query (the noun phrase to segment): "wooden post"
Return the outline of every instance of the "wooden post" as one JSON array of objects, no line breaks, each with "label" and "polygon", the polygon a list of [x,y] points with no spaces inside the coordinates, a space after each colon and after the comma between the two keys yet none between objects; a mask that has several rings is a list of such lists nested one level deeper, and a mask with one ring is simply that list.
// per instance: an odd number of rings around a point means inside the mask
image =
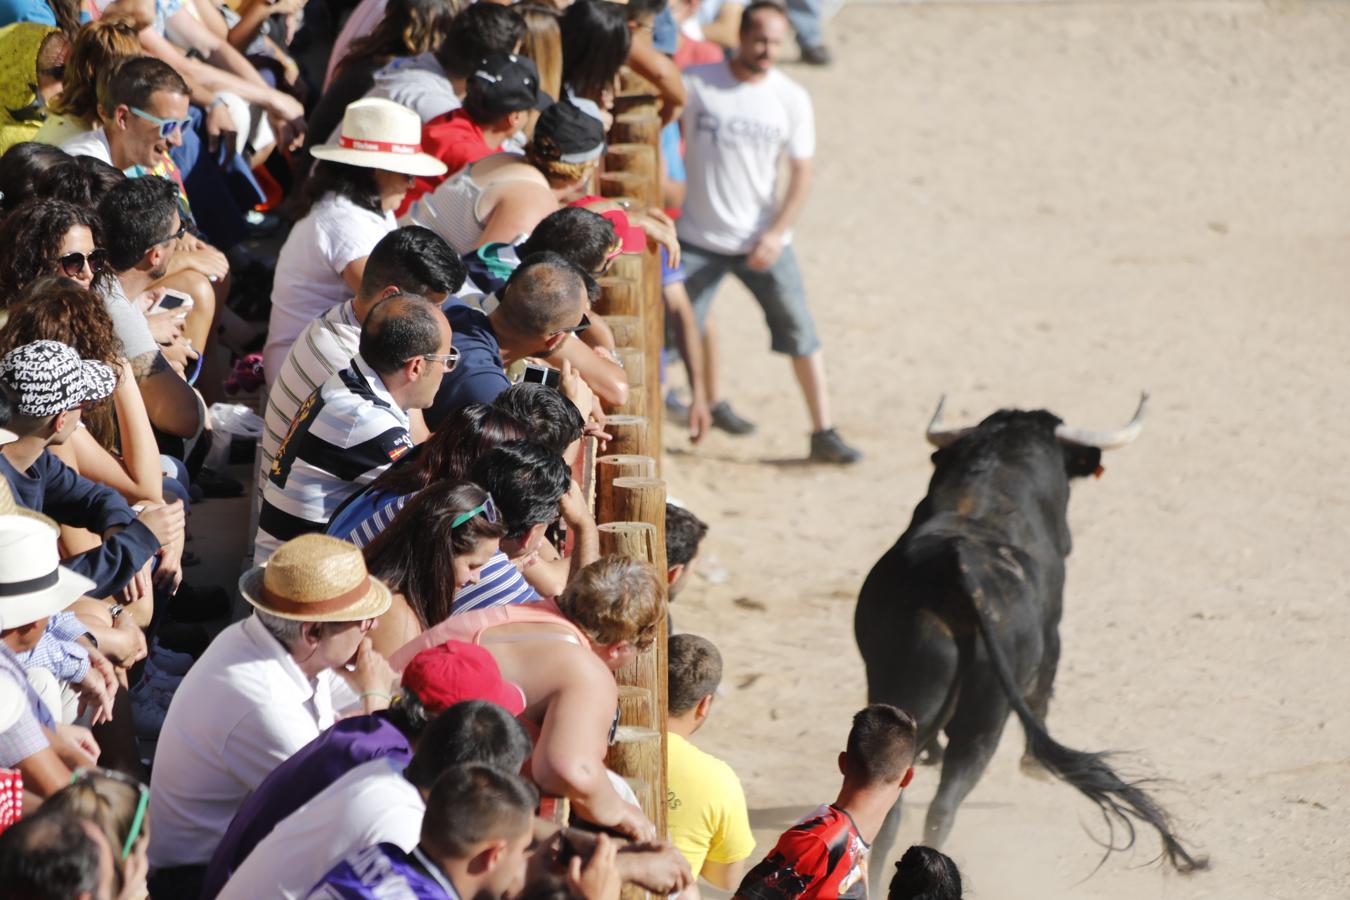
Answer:
[{"label": "wooden post", "polygon": [[623,776],[638,797],[641,806],[655,825],[659,815],[658,833],[665,835],[664,816],[658,814],[665,810],[664,792],[658,793],[663,782],[664,765],[663,732],[644,726],[620,724],[617,729],[614,743],[610,746],[606,759],[606,766]]},{"label": "wooden post", "polygon": [[610,141],[617,144],[630,143],[644,144],[653,147],[659,147],[661,124],[660,119],[654,108],[645,106],[615,115],[614,123],[609,133]]},{"label": "wooden post", "polygon": [[[608,416],[605,430],[613,437],[608,446],[608,451],[615,454],[648,456],[650,451],[648,418],[624,415]],[[660,450],[659,446],[654,449]]]},{"label": "wooden post", "polygon": [[653,204],[650,197],[651,179],[647,173],[638,171],[621,171],[607,170],[599,176],[598,185],[600,195],[607,198],[623,198],[633,205],[644,209]]},{"label": "wooden post", "polygon": [[[595,305],[595,309],[601,316],[631,316],[641,318],[644,309],[641,295],[642,283],[640,278],[632,278],[625,275],[613,274],[596,279],[602,293],[599,300]],[[647,328],[644,323],[644,336]]]},{"label": "wooden post", "polygon": [[656,168],[658,154],[655,148],[644,144],[614,143],[607,146],[605,161],[606,172],[636,172],[649,177]]},{"label": "wooden post", "polygon": [[[601,457],[596,461],[595,472],[595,515],[598,522],[611,523],[621,522],[622,518],[616,515],[612,494],[613,483],[617,478],[632,477],[655,477],[655,460],[649,456],[611,454]],[[654,552],[650,558],[655,558]]]},{"label": "wooden post", "polygon": [[628,385],[627,402],[614,408],[614,413],[646,417],[649,407],[649,394],[645,382],[645,355],[643,350],[629,347],[619,347],[616,352],[623,366]]},{"label": "wooden post", "polygon": [[639,254],[622,254],[611,261],[608,277],[629,279],[634,282],[640,282],[643,272],[643,257]]},{"label": "wooden post", "polygon": [[655,538],[654,527],[646,523],[632,522],[608,522],[598,526],[601,555],[619,554],[649,561],[654,555],[651,545]]},{"label": "wooden post", "polygon": [[603,320],[613,333],[617,348],[631,348],[638,349],[642,348],[645,337],[641,317],[633,315],[606,315]]}]

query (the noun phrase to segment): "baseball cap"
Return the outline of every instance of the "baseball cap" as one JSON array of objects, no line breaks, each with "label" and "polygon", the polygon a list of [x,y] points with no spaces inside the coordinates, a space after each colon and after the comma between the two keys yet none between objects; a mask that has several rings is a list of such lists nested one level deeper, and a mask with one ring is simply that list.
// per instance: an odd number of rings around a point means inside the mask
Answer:
[{"label": "baseball cap", "polygon": [[503,707],[513,716],[521,715],[525,707],[524,693],[516,684],[504,680],[495,659],[479,645],[452,640],[419,652],[404,669],[401,678],[402,686],[412,691],[430,713],[437,714],[457,703],[470,700],[486,700]]},{"label": "baseball cap", "polygon": [[14,406],[19,413],[35,417],[52,416],[79,406],[86,402],[100,400],[111,395],[116,385],[116,379],[111,369],[101,362],[82,360],[72,348],[58,341],[41,340],[12,349],[0,361],[0,379],[12,389]]},{"label": "baseball cap", "polygon": [[603,123],[598,119],[584,112],[566,99],[552,104],[542,112],[536,124],[531,146],[542,159],[571,164],[577,164],[589,162],[600,157],[605,148],[605,136]]},{"label": "baseball cap", "polygon": [[553,104],[554,99],[541,90],[537,67],[531,59],[513,54],[494,54],[482,60],[468,80],[466,101],[472,95],[484,113],[496,117],[523,110],[544,110]]},{"label": "baseball cap", "polygon": [[[632,224],[624,208],[613,208],[599,214],[610,222],[614,228],[620,245],[618,253],[630,254],[645,252],[647,245],[647,237],[641,227]],[[586,195],[568,205],[588,209],[594,205],[612,203],[613,199],[594,195]]]}]

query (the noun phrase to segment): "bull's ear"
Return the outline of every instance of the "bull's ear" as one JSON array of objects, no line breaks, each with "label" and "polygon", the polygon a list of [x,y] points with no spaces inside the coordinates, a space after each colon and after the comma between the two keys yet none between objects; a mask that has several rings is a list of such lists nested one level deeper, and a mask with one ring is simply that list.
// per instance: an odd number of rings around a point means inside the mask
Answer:
[{"label": "bull's ear", "polygon": [[1071,478],[1082,477],[1096,474],[1100,466],[1101,452],[1099,448],[1065,444],[1061,445],[1064,456],[1067,475]]}]

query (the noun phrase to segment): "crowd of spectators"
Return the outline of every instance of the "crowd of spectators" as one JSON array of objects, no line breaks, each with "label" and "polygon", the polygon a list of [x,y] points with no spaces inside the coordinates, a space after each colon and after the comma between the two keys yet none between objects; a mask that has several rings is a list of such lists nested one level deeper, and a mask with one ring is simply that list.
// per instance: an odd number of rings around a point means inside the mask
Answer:
[{"label": "crowd of spectators", "polygon": [[[809,189],[814,130],[809,95],[775,66],[795,28],[803,62],[825,64],[820,0],[734,2],[375,0],[0,0],[0,501],[0,894],[17,898],[617,897],[622,885],[696,898],[700,882],[748,897],[865,896],[865,846],[913,773],[914,721],[890,706],[859,712],[841,760],[841,794],[788,832],[757,866],[743,791],[731,767],[693,745],[717,698],[723,661],[710,640],[681,633],[669,639],[669,833],[660,835],[630,785],[604,765],[619,720],[616,672],[654,644],[695,571],[708,526],[679,504],[667,507],[668,571],[601,551],[597,524],[575,475],[585,439],[605,440],[605,413],[628,401],[629,385],[612,331],[591,307],[616,256],[660,251],[668,325],[688,380],[687,402],[672,390],[666,405],[688,419],[689,437],[754,431],[719,392],[712,298],[727,273],[743,281],[765,312],[774,351],[789,356],[811,417],[810,460],[846,464],[860,458],[831,425],[823,357],[790,241]],[[649,210],[593,196],[624,65],[653,85],[663,125],[663,197]],[[233,618],[231,590],[193,581],[192,508],[212,498],[239,496],[254,510]],[[226,466],[240,443],[213,423],[213,404],[252,387],[261,417],[254,477],[236,481]],[[959,876],[942,855],[916,847],[902,862],[891,896],[959,896]],[[571,824],[544,817],[541,798],[565,798]],[[956,893],[932,893],[937,872]]]}]

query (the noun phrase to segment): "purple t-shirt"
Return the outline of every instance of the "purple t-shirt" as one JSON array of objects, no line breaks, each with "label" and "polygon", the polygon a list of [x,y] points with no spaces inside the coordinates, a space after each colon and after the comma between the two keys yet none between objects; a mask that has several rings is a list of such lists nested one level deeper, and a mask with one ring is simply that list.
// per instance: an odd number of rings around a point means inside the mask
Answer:
[{"label": "purple t-shirt", "polygon": [[447,877],[416,847],[408,854],[392,843],[382,843],[350,855],[327,873],[307,895],[306,900],[451,900],[459,900],[459,896]]},{"label": "purple t-shirt", "polygon": [[406,764],[411,760],[412,750],[406,737],[380,713],[347,718],[335,724],[274,769],[240,807],[210,861],[202,890],[202,900],[213,900],[221,891],[232,874],[276,825],[356,766],[377,758],[388,757]]}]

